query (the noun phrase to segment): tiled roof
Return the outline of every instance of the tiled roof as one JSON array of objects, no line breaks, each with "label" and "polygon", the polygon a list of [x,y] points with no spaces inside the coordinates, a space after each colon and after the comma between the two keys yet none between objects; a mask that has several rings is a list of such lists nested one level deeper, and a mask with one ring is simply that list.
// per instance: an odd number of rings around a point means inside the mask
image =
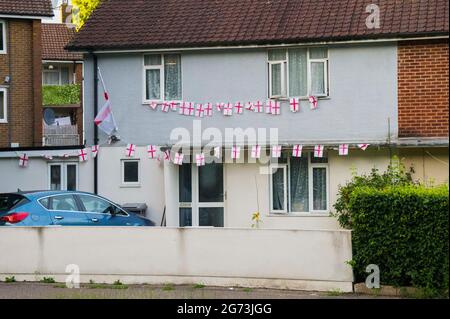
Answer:
[{"label": "tiled roof", "polygon": [[53,16],[53,11],[52,7],[51,0],[0,0],[0,14],[10,15],[31,16],[42,16],[49,17]]},{"label": "tiled roof", "polygon": [[[198,47],[261,44],[272,44],[339,40],[408,37],[430,35],[448,34],[448,0],[255,0],[103,0],[101,4],[71,43],[70,49],[88,50],[93,49],[124,49]],[[379,5],[381,18],[381,27],[377,29],[367,29],[366,24],[367,14],[366,6],[373,3]]]},{"label": "tiled roof", "polygon": [[82,54],[75,53],[65,50],[65,46],[70,42],[73,37],[75,33],[75,28],[71,28],[64,24],[42,24],[42,60],[54,60],[75,61],[82,60],[83,58]]}]

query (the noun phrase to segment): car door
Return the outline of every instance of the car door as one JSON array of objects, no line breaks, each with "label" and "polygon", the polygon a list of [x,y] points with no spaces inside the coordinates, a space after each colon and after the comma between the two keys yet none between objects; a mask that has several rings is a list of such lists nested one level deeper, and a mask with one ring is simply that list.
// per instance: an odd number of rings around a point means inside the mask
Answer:
[{"label": "car door", "polygon": [[93,225],[104,226],[131,226],[132,224],[129,217],[127,213],[112,203],[106,200],[96,196],[84,194],[78,194],[77,197],[85,212],[88,219],[89,224]]},{"label": "car door", "polygon": [[64,226],[87,226],[89,223],[86,215],[78,204],[73,194],[62,194],[48,197],[48,208],[53,225]]}]

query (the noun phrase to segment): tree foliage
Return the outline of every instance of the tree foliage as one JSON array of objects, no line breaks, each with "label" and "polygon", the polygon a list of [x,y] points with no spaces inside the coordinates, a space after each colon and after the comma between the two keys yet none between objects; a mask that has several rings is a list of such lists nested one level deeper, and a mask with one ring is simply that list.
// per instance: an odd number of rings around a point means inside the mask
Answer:
[{"label": "tree foliage", "polygon": [[82,27],[89,18],[94,10],[98,7],[101,1],[102,0],[73,0],[73,4],[76,9],[76,13],[74,17],[74,20],[78,31],[81,27]]}]

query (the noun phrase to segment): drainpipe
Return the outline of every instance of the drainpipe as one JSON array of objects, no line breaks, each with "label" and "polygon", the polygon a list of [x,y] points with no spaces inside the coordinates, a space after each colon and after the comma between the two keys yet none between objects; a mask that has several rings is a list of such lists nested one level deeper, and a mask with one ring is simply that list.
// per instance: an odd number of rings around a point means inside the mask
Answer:
[{"label": "drainpipe", "polygon": [[[94,82],[93,80],[94,86],[94,118],[98,113],[98,62],[96,54],[92,54],[93,58],[93,66]],[[98,195],[98,156],[96,156],[94,160],[94,193]],[[98,128],[94,121],[93,120],[94,130],[94,145],[98,145]]]},{"label": "drainpipe", "polygon": [[7,32],[7,42],[8,64],[8,69],[9,81],[7,89],[7,111],[8,143],[7,147],[11,147],[12,139],[12,105],[11,98],[13,90],[13,73],[12,75],[13,67],[11,47],[11,26],[9,20],[5,25]]}]

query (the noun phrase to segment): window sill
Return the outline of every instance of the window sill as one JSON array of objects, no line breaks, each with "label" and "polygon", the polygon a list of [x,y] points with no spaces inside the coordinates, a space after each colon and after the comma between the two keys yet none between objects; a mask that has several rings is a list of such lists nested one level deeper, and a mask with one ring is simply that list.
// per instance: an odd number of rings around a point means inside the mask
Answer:
[{"label": "window sill", "polygon": [[322,212],[318,213],[310,212],[311,213],[306,212],[304,213],[272,213],[266,214],[266,217],[310,217],[332,217],[330,213],[328,212]]},{"label": "window sill", "polygon": [[3,120],[0,120],[0,124],[8,124],[8,122]]},{"label": "window sill", "polygon": [[120,188],[141,188],[141,184],[140,183],[136,184],[123,184],[123,182],[120,186]]},{"label": "window sill", "polygon": [[[293,97],[286,98],[284,97],[282,98],[270,98],[268,99],[274,100],[286,102],[289,102],[291,98],[295,98]],[[318,100],[331,100],[331,97],[329,96],[317,96]],[[309,101],[309,97],[294,97],[302,101]]]},{"label": "window sill", "polygon": [[182,101],[178,100],[172,100],[168,101],[162,100],[150,100],[148,101],[144,101],[143,100],[142,105],[146,106],[152,103],[156,103],[156,104],[160,105],[164,103],[168,103],[172,102],[177,103],[182,103]]}]

